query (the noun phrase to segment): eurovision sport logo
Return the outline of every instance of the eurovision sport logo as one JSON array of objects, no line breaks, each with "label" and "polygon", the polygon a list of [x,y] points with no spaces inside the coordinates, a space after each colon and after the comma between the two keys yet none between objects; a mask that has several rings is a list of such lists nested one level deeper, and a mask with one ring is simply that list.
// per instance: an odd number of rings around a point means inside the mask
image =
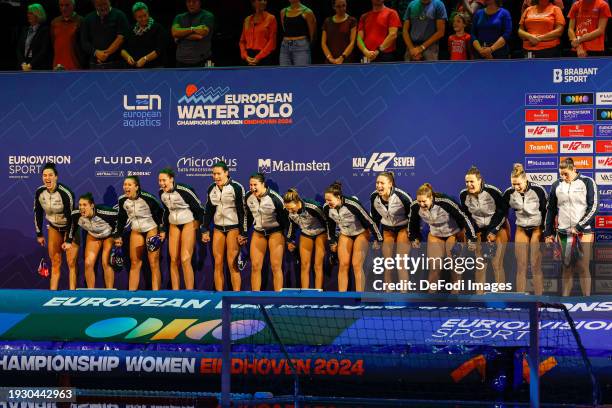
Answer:
[{"label": "eurovision sport logo", "polygon": [[277,93],[231,93],[229,87],[213,86],[200,86],[193,84],[188,84],[177,101],[177,116],[176,125],[181,126],[217,126],[240,125],[288,125],[293,123],[293,93],[289,92]]},{"label": "eurovision sport logo", "polygon": [[49,162],[64,166],[71,164],[71,155],[8,155],[8,179],[27,179],[31,176],[39,177],[43,166]]},{"label": "eurovision sport logo", "polygon": [[612,137],[612,124],[608,125],[604,124],[598,124],[597,127],[596,136],[604,138],[605,137]]},{"label": "eurovision sport logo", "polygon": [[530,93],[525,95],[525,106],[557,106],[559,103],[558,94],[554,93]]},{"label": "eurovision sport logo", "polygon": [[593,109],[583,108],[585,109],[561,109],[561,113],[560,122],[565,122],[592,121],[594,116]]}]

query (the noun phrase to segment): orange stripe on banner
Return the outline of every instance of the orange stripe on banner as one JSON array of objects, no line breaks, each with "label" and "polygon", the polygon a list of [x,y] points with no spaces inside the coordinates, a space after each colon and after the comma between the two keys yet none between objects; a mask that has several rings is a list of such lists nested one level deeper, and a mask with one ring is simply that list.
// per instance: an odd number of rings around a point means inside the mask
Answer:
[{"label": "orange stripe on banner", "polygon": [[[551,370],[557,365],[557,361],[554,357],[550,357],[540,363],[538,371],[539,377],[541,377],[546,373]],[[523,378],[525,382],[530,383],[530,371],[528,363],[526,357],[523,360]]]},{"label": "orange stripe on banner", "polygon": [[478,355],[465,362],[455,370],[451,372],[451,377],[455,383],[459,382],[464,378],[470,373],[476,369],[481,377],[483,381],[485,377],[486,363],[486,358],[482,355]]},{"label": "orange stripe on banner", "polygon": [[175,319],[170,323],[162,329],[154,336],[150,340],[170,340],[174,339],[182,332],[198,320],[196,319]]}]

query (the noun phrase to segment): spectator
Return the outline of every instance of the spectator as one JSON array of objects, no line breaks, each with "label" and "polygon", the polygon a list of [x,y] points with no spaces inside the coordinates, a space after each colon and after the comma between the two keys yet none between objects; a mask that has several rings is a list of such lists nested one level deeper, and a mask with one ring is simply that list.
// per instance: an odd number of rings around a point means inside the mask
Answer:
[{"label": "spectator", "polygon": [[241,58],[247,65],[273,65],[272,52],[276,49],[277,25],[275,17],[266,11],[267,0],[250,0],[254,9],[254,14],[250,15],[244,20],[242,32],[239,45],[240,45]]},{"label": "spectator", "polygon": [[401,27],[401,20],[396,10],[384,6],[384,0],[371,0],[372,4],[372,10],[363,14],[360,18],[358,28],[357,44],[363,55],[369,61],[386,62],[393,61],[398,29]]},{"label": "spectator", "polygon": [[454,34],[448,37],[448,47],[451,60],[463,60],[472,59],[471,38],[470,34],[465,32],[465,28],[469,25],[469,15],[466,13],[455,13],[451,18],[454,32]]},{"label": "spectator", "polygon": [[49,69],[51,61],[50,48],[50,38],[48,26],[45,25],[46,19],[46,13],[42,5],[36,3],[28,6],[27,11],[27,18],[29,26],[24,29],[19,39],[17,48],[18,62],[23,71],[27,71],[45,69]]},{"label": "spectator", "polygon": [[176,67],[203,67],[211,57],[212,53],[212,42],[211,40],[214,27],[214,15],[201,7],[201,0],[186,0],[186,4],[187,12],[176,16],[172,26],[172,35],[177,43],[176,58]]},{"label": "spectator", "polygon": [[283,32],[283,38],[280,50],[280,66],[301,65],[306,65],[311,63],[311,53],[310,44],[314,40],[316,33],[316,21],[313,11],[297,0],[289,0],[290,5],[282,10],[280,15]]},{"label": "spectator", "polygon": [[357,31],[357,20],[346,13],[347,7],[347,0],[333,0],[333,5],[336,11],[335,15],[326,19],[323,24],[322,31],[321,46],[327,62],[333,64],[341,64],[347,62],[354,62],[353,52]]},{"label": "spectator", "polygon": [[50,33],[54,51],[53,65],[54,69],[58,69],[73,70],[81,68],[77,43],[77,35],[83,20],[81,16],[74,11],[75,5],[75,0],[59,0],[59,7],[61,15],[52,20]]},{"label": "spectator", "polygon": [[578,0],[572,6],[569,12],[568,18],[570,19],[568,33],[569,40],[571,41],[572,51],[579,57],[596,56],[600,56],[604,55],[604,40],[608,18],[612,16],[610,12],[610,8],[607,2],[603,0]]},{"label": "spectator", "polygon": [[[523,14],[527,8],[532,6],[533,4],[533,0],[524,0],[522,4],[521,10],[521,14]],[[564,10],[564,5],[563,0],[554,0],[551,2],[562,10]]]},{"label": "spectator", "polygon": [[128,65],[135,68],[152,67],[158,67],[163,66],[163,56],[165,53],[167,45],[167,39],[165,31],[160,24],[156,22],[150,17],[148,7],[145,3],[137,2],[132,8],[133,15],[136,23],[132,31],[128,34],[127,39],[121,52],[121,55]]},{"label": "spectator", "polygon": [[[485,3],[484,0],[461,0],[458,5],[457,12],[466,12],[471,18],[479,10],[485,7]],[[528,0],[526,1],[532,1]]]},{"label": "spectator", "polygon": [[505,9],[501,7],[500,0],[485,0],[486,8],[478,10],[475,14],[471,34],[474,48],[476,52],[475,56],[484,59],[500,59],[509,57],[509,48],[507,44],[512,32],[512,23],[510,13]]},{"label": "spectator", "polygon": [[110,0],[94,0],[95,11],[87,15],[83,21],[81,33],[81,46],[88,56],[90,63],[90,68],[95,69],[112,69],[120,67],[120,54],[119,52],[129,29],[127,18],[123,12],[118,9],[111,7]]},{"label": "spectator", "polygon": [[523,40],[524,58],[555,58],[560,56],[560,38],[563,33],[565,24],[565,19],[560,8],[551,2],[551,0],[537,0],[536,4],[526,9],[522,16],[519,24],[518,35]]},{"label": "spectator", "polygon": [[438,60],[439,48],[438,41],[444,37],[447,14],[444,4],[439,0],[413,0],[409,5],[404,15],[403,36],[407,49],[405,60],[419,61],[422,60],[433,61]]}]

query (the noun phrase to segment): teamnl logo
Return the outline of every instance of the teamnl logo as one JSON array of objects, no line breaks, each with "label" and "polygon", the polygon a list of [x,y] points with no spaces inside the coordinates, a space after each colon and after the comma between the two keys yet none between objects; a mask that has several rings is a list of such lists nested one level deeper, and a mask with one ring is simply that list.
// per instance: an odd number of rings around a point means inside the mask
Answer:
[{"label": "teamnl logo", "polygon": [[554,83],[586,83],[590,77],[596,76],[598,72],[598,67],[592,67],[590,68],[576,68],[554,69],[552,71]]},{"label": "teamnl logo", "polygon": [[380,172],[393,170],[397,175],[408,175],[408,171],[415,170],[416,160],[414,156],[399,156],[394,152],[384,152],[382,153],[373,153],[368,157],[356,157],[352,159],[352,167],[354,171],[359,171],[359,173],[355,173],[352,175],[360,175],[375,174]]},{"label": "teamnl logo", "polygon": [[331,170],[331,166],[330,162],[317,162],[313,160],[309,162],[300,162],[292,160],[288,161],[267,159],[260,159],[258,161],[258,171],[261,173],[284,172],[328,172]]},{"label": "teamnl logo", "polygon": [[127,95],[123,95],[123,126],[132,128],[143,127],[161,127],[162,112],[162,100],[160,95],[144,94],[139,94],[132,98]]},{"label": "teamnl logo", "polygon": [[[198,342],[208,342],[222,339],[221,319],[198,322],[198,319],[176,319],[166,322],[159,319],[150,317],[140,323],[133,317],[116,317],[95,322],[86,328],[85,333],[89,338],[97,339],[112,338],[119,338],[128,340],[151,341],[171,341],[181,337]],[[238,320],[230,323],[230,331],[232,340],[237,340],[252,336],[264,330],[266,326],[264,322],[257,320]]]}]

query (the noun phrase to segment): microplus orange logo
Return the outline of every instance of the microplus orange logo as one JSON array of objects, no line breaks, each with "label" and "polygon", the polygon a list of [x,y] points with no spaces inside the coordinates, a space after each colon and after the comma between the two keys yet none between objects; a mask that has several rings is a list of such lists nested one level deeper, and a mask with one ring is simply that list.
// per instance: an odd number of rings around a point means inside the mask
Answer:
[{"label": "microplus orange logo", "polygon": [[544,153],[549,154],[553,154],[558,153],[558,142],[538,141],[529,142],[525,142],[525,154],[542,154]]}]

